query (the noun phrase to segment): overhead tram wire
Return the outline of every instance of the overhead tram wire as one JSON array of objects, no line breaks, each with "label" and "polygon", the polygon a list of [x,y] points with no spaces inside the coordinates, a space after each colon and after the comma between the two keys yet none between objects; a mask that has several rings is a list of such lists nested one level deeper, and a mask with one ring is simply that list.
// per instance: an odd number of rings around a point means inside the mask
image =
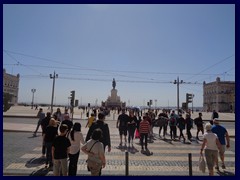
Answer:
[{"label": "overhead tram wire", "polygon": [[[118,82],[133,83],[141,83],[152,84],[150,83],[155,84],[171,84],[175,82],[169,81],[158,81],[154,80],[150,81],[138,80],[124,80],[118,79]],[[75,80],[82,80],[93,81],[97,81],[102,82],[100,81],[108,82],[113,80],[111,79],[104,79],[88,78],[80,78],[68,77],[64,77],[62,76],[57,79],[61,80],[59,79]],[[48,76],[40,75],[42,76],[32,75],[23,75],[22,78],[48,78]],[[187,82],[182,83],[187,85],[190,84],[194,85],[197,84],[195,85],[203,84],[201,83],[197,83]]]},{"label": "overhead tram wire", "polygon": [[[46,68],[46,67],[50,68],[73,69],[79,70],[79,68],[82,70],[92,70],[100,72],[109,73],[115,76],[118,76],[130,78],[138,78],[143,79],[143,78],[143,77],[134,77],[126,75],[118,74],[114,72],[118,72],[131,73],[152,74],[164,74],[168,75],[171,74],[189,75],[189,74],[193,75],[191,78],[195,76],[200,74],[202,72],[203,72],[212,67],[228,59],[235,55],[230,56],[219,62],[202,71],[201,72],[196,74],[186,73],[171,73],[157,72],[131,71],[110,70],[103,70],[88,68],[85,69],[79,66],[66,64],[67,63],[61,63],[57,61],[44,58],[37,57],[28,55],[22,53],[18,53],[10,51],[4,50],[5,53],[13,59],[20,65],[24,66],[30,69],[35,72],[37,71],[31,68],[30,67],[30,66],[39,67],[37,68],[42,67]],[[52,66],[34,65],[25,65],[21,63],[8,53],[10,53],[17,54],[34,58],[43,59],[41,60],[49,61],[70,66],[75,66],[73,67],[56,67]],[[129,82],[134,82],[155,83],[152,81],[137,81],[133,80]],[[160,83],[155,79],[157,78],[145,78],[144,79],[152,80],[153,80],[158,83]],[[194,82],[196,83],[190,82],[185,82],[185,84],[200,84],[202,83]],[[202,75],[218,75],[216,74],[201,74]],[[124,80],[122,82],[126,82],[129,80]],[[43,75],[40,73],[39,71],[40,75]],[[168,82],[171,83],[173,82]]]},{"label": "overhead tram wire", "polygon": [[[216,75],[211,75],[211,77],[215,76],[213,77],[225,75],[226,77],[226,75],[229,76],[235,76],[232,74],[226,74],[226,72],[228,72],[232,71],[235,67],[233,67],[227,70],[222,73],[214,74]],[[199,82],[203,81],[202,82],[206,80],[206,78],[202,78],[196,81],[198,82],[201,81]]]},{"label": "overhead tram wire", "polygon": [[39,59],[49,62],[53,62],[59,64],[65,65],[66,66],[75,67],[75,68],[77,67],[81,69],[82,70],[89,70],[93,71],[102,72],[110,74],[110,73],[112,74],[114,73],[110,72],[104,70],[92,68],[87,68],[71,64],[65,63],[50,59],[39,57],[34,56],[30,55],[28,55],[21,53],[11,51],[7,50],[4,49],[3,51],[7,53],[17,54],[20,55],[33,58],[38,59]]},{"label": "overhead tram wire", "polygon": [[[9,54],[10,53],[20,55],[37,59],[40,59],[49,62],[53,62],[59,64],[61,64],[67,66],[71,66],[69,67],[61,67],[51,66],[35,65],[31,65],[33,66],[49,68],[52,68],[57,69],[57,68],[61,69],[65,69],[88,70],[107,73],[109,74],[110,73],[114,75],[115,75],[124,76],[115,72],[122,73],[140,74],[155,74],[178,75],[191,75],[195,76],[199,74],[200,73],[190,73],[180,72],[176,73],[166,72],[154,72],[142,71],[138,71],[114,70],[107,70],[92,68],[88,68],[75,65],[61,62],[54,60],[46,58],[38,57],[21,53],[11,51],[7,50],[2,50],[5,52]],[[203,75],[217,75],[215,74],[200,74]],[[29,66],[31,66],[30,64]]]},{"label": "overhead tram wire", "polygon": [[215,66],[229,59],[234,56],[235,56],[234,53],[233,55],[229,56],[218,62],[214,64],[203,70],[189,78],[187,78],[187,80],[191,79],[196,76],[201,75],[203,75],[201,73],[206,71]]},{"label": "overhead tram wire", "polygon": [[24,67],[29,69],[33,71],[33,72],[37,72],[36,71],[41,75],[42,75],[42,73],[37,71],[37,70],[34,69],[29,67],[28,66],[21,63],[14,57],[7,52],[5,52],[7,55],[15,61],[16,61],[18,65],[20,65],[24,66]]}]

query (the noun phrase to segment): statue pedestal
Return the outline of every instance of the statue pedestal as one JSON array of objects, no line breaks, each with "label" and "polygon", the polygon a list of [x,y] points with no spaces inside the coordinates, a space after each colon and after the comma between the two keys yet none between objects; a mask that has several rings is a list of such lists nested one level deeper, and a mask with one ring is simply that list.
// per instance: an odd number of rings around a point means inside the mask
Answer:
[{"label": "statue pedestal", "polygon": [[106,107],[112,107],[110,108],[116,107],[120,108],[125,107],[125,103],[123,103],[120,101],[120,97],[118,96],[117,95],[117,91],[116,89],[112,89],[111,92],[111,97],[110,95],[105,103],[104,103]]}]

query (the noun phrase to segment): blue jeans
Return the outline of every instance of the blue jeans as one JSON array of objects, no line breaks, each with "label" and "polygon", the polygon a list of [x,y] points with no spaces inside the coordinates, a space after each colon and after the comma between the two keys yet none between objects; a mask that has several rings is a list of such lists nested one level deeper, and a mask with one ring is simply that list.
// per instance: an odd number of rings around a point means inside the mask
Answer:
[{"label": "blue jeans", "polygon": [[36,134],[41,124],[41,120],[38,120],[38,122],[35,132],[34,130],[34,134]]}]

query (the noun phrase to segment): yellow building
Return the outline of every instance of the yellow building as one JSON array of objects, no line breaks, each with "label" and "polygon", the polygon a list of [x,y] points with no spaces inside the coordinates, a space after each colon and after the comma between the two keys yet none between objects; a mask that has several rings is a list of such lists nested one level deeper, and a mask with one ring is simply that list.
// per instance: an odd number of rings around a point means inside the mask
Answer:
[{"label": "yellow building", "polygon": [[203,85],[203,107],[204,111],[211,111],[215,110],[218,112],[235,112],[235,81],[220,81],[220,79],[221,78],[217,77],[215,82],[207,83],[204,80]]},{"label": "yellow building", "polygon": [[11,99],[8,103],[13,105],[18,103],[18,96],[19,84],[20,76],[18,73],[17,76],[16,76],[6,73],[6,71],[7,70],[3,69],[3,93],[9,93],[11,95]]}]

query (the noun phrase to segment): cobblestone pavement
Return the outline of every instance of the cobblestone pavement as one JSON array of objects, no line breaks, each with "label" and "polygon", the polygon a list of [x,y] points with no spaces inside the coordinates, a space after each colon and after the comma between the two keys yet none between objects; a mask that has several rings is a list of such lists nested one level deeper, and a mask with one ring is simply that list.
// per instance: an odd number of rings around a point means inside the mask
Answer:
[{"label": "cobblestone pavement", "polygon": [[[153,143],[149,143],[149,150],[153,152],[153,156],[146,156],[140,153],[139,140],[136,138],[132,148],[125,147],[120,149],[118,146],[119,142],[119,136],[115,133],[111,136],[112,146],[112,152],[106,152],[107,166],[103,169],[102,174],[107,176],[111,175],[120,176],[125,176],[125,156],[127,151],[129,155],[129,176],[143,176],[147,175],[160,176],[189,176],[188,159],[188,154],[192,153],[192,168],[194,176],[207,176],[208,172],[203,173],[198,170],[198,166],[200,143],[194,141],[190,144],[184,144],[178,141],[174,141],[162,140],[155,134],[156,139]],[[48,176],[52,176],[52,172],[44,168],[44,158],[41,157],[41,136],[33,137],[31,133],[9,132],[3,132],[3,139],[4,144],[3,173],[5,175],[36,175],[40,176],[44,175]],[[235,175],[235,152],[230,149],[226,151],[226,156],[225,160],[227,169],[224,171],[220,168],[220,174],[215,172],[215,175]],[[81,176],[90,175],[87,170],[85,161],[87,157],[84,153],[81,152],[78,164],[78,170],[77,174]],[[230,142],[234,144],[234,141]]]}]

